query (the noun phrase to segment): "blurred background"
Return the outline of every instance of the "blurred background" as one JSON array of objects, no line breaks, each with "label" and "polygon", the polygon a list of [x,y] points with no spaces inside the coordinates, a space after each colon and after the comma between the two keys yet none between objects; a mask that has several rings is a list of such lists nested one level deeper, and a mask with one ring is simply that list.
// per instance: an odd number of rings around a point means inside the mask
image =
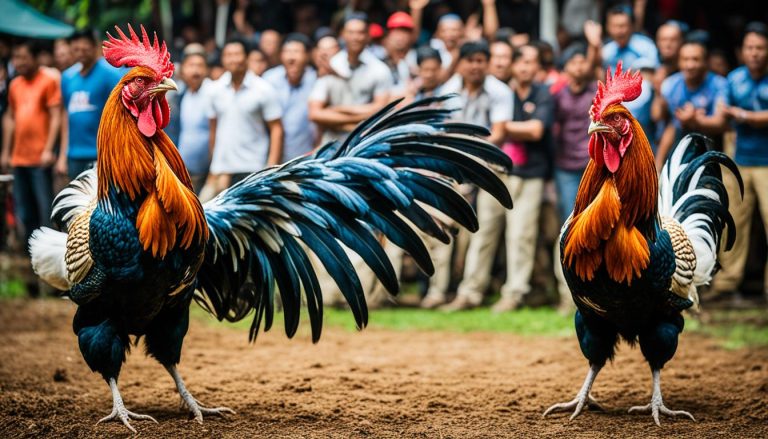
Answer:
[{"label": "blurred background", "polygon": [[[496,303],[498,312],[514,311],[521,307],[551,307],[569,314],[573,305],[553,269],[556,256],[555,242],[585,162],[587,112],[594,80],[617,61],[643,72],[647,84],[634,112],[641,117],[660,164],[673,141],[694,128],[696,117],[714,117],[720,124],[709,132],[715,147],[735,156],[740,165],[764,169],[768,163],[739,159],[739,108],[757,112],[763,108],[741,106],[728,93],[740,81],[730,73],[745,63],[742,48],[746,34],[768,39],[765,31],[768,9],[761,0],[730,1],[652,0],[619,1],[573,0],[311,0],[3,0],[0,4],[0,113],[16,125],[3,124],[3,170],[0,180],[0,295],[51,294],[30,272],[25,249],[30,230],[48,223],[46,210],[54,193],[95,160],[95,144],[76,137],[96,128],[100,110],[95,86],[104,83],[109,91],[119,79],[122,70],[91,79],[91,69],[111,69],[100,58],[100,40],[117,25],[143,25],[168,43],[181,92],[170,96],[173,119],[166,130],[179,146],[202,198],[210,198],[245,174],[308,152],[324,141],[342,138],[349,128],[393,98],[413,99],[451,91],[464,94],[462,105],[480,112],[476,117],[463,110],[458,119],[500,128],[496,142],[513,156],[522,182],[542,185],[514,202],[535,206],[525,218],[513,218],[505,224],[519,224],[523,232],[497,239],[493,257],[469,264],[473,237],[459,233],[453,246],[442,251],[446,273],[438,280],[426,280],[403,254],[391,253],[408,293],[395,303],[373,285],[368,289],[374,307],[417,306],[457,311]],[[280,104],[274,109],[264,102],[254,122],[266,126],[257,133],[283,153],[270,163],[266,158],[248,169],[213,169],[211,162],[233,136],[211,132],[209,121],[228,118],[202,91],[239,77],[241,71],[265,80],[261,94]],[[764,208],[768,181],[755,178],[751,205],[731,204],[742,210],[738,261],[729,264],[703,302],[728,308],[764,308],[766,295],[766,244]],[[30,67],[52,77],[59,91],[49,90],[31,122],[12,118],[27,117],[18,112],[9,117],[11,81],[27,75]],[[39,151],[26,154],[17,133],[24,122],[44,127]],[[384,69],[386,80],[370,90],[354,82],[360,63]],[[474,100],[470,85],[475,81],[488,96],[500,85],[510,96],[509,102]],[[540,120],[544,129],[537,138],[519,134],[529,120]],[[508,257],[521,254],[529,261],[512,276]],[[352,86],[352,96],[338,96],[332,77]],[[346,127],[329,122],[323,109],[346,116]],[[225,55],[232,44],[246,56],[242,63]],[[764,77],[753,84],[762,100],[768,98]],[[765,142],[758,154],[768,158],[768,137],[762,128]],[[363,26],[363,45],[359,48],[355,25]],[[473,188],[463,188],[473,204],[478,196]],[[746,66],[758,71],[766,56]],[[339,301],[329,292],[327,305]]]}]

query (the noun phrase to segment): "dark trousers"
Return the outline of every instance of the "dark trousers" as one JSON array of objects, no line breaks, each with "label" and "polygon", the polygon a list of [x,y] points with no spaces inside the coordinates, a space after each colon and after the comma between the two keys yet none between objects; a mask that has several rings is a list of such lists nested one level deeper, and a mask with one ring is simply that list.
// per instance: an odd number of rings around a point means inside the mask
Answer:
[{"label": "dark trousers", "polygon": [[76,159],[68,158],[67,163],[67,173],[70,180],[73,180],[83,172],[89,169],[95,165],[96,159]]},{"label": "dark trousers", "polygon": [[14,179],[13,186],[13,192],[15,203],[16,216],[22,229],[25,251],[28,251],[27,244],[32,232],[41,226],[50,224],[51,205],[53,200],[52,177],[51,167],[14,167],[13,172]]}]

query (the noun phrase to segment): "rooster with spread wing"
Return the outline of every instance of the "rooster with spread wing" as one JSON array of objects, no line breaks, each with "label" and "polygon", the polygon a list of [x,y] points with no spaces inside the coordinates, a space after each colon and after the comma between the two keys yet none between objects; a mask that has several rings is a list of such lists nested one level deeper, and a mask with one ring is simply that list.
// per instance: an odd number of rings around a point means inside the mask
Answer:
[{"label": "rooster with spread wing", "polygon": [[681,312],[697,303],[697,287],[709,282],[716,267],[716,258],[724,228],[730,228],[725,248],[731,248],[735,238],[732,219],[728,211],[728,195],[722,181],[721,165],[729,169],[742,182],[735,164],[724,154],[709,150],[704,137],[690,134],[679,143],[662,170],[659,182],[650,145],[640,125],[621,103],[639,97],[642,79],[639,73],[622,72],[620,63],[613,77],[608,69],[606,84],[600,83],[590,111],[589,150],[591,158],[580,185],[573,213],[564,226],[561,235],[561,261],[566,279],[578,309],[575,316],[576,332],[581,349],[590,366],[585,382],[573,401],[553,405],[543,415],[560,410],[573,410],[572,420],[588,405],[597,405],[589,392],[599,371],[613,356],[620,337],[632,344],[637,342],[652,371],[653,386],[651,402],[646,406],[631,407],[630,412],[650,412],[658,425],[660,414],[693,418],[689,412],[668,409],[663,403],[660,382],[660,370],[674,356],[684,323]]},{"label": "rooster with spread wing", "polygon": [[174,68],[164,42],[151,41],[142,27],[140,37],[129,27],[129,37],[117,28],[118,38],[110,37],[104,45],[104,56],[112,65],[133,67],[113,90],[103,112],[97,139],[98,155],[96,170],[86,171],[57,196],[52,219],[66,227],[66,234],[46,228],[36,231],[30,245],[34,269],[44,280],[63,290],[79,305],[72,324],[83,356],[90,368],[104,377],[113,393],[113,412],[102,420],[119,420],[134,432],[130,419],[155,420],[126,410],[118,388],[118,376],[129,345],[129,336],[143,337],[147,353],[159,361],[172,376],[185,406],[199,423],[204,416],[231,412],[226,407],[206,408],[189,393],[177,369],[189,320],[189,308],[193,298],[220,320],[237,321],[254,314],[249,336],[254,339],[263,323],[265,331],[272,326],[276,288],[282,301],[286,334],[291,338],[298,329],[303,290],[314,342],[319,339],[322,325],[322,299],[319,283],[307,251],[315,254],[343,292],[359,328],[367,325],[368,315],[362,287],[343,246],[359,254],[392,294],[399,289],[396,274],[373,231],[376,229],[412,255],[424,272],[433,273],[429,253],[410,224],[441,240],[450,241],[444,227],[426,212],[430,205],[474,232],[478,226],[473,209],[453,187],[452,181],[476,183],[510,209],[513,200],[488,163],[509,170],[512,162],[496,147],[480,138],[489,132],[477,126],[446,122],[451,110],[432,106],[444,99],[434,98],[394,110],[394,102],[360,125],[345,141],[326,145],[313,154],[249,176],[205,205],[198,202],[179,152],[162,129],[169,123],[169,107],[164,94],[176,87],[171,78]]}]

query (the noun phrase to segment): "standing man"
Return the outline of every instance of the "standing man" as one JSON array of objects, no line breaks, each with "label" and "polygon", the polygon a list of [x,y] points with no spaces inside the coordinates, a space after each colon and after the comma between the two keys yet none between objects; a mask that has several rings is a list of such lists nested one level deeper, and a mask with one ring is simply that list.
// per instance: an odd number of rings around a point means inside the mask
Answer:
[{"label": "standing man", "polygon": [[511,80],[512,74],[511,66],[512,64],[513,46],[506,40],[497,40],[490,44],[490,50],[489,73],[502,82],[507,83]]},{"label": "standing man", "polygon": [[191,43],[184,49],[180,72],[184,88],[180,91],[179,102],[179,138],[178,145],[179,151],[190,174],[194,191],[199,194],[204,184],[208,173],[210,161],[209,140],[210,142],[209,121],[205,109],[210,108],[210,90],[212,83],[207,77],[208,73],[207,57],[203,46],[197,43]]},{"label": "standing man", "polygon": [[12,52],[12,63],[18,76],[10,82],[7,111],[3,117],[3,142],[0,157],[0,167],[4,170],[12,168],[14,179],[13,189],[18,219],[23,228],[24,248],[32,232],[37,228],[49,222],[51,204],[53,199],[51,168],[55,161],[54,146],[61,123],[61,93],[57,80],[42,72],[36,60],[40,49],[29,40],[15,45]]},{"label": "standing man", "polygon": [[289,35],[283,40],[280,56],[281,65],[269,70],[264,74],[264,78],[274,87],[283,112],[282,120],[284,127],[284,145],[281,163],[311,152],[315,145],[317,131],[315,126],[309,119],[308,98],[317,78],[314,69],[309,66],[309,59],[311,48],[310,40],[302,34],[294,33]]},{"label": "standing man", "polygon": [[501,298],[493,307],[494,313],[515,310],[521,306],[523,297],[531,290],[530,281],[534,264],[539,221],[545,179],[551,174],[552,144],[550,130],[553,121],[554,103],[546,84],[533,82],[541,67],[541,52],[538,46],[530,43],[515,49],[512,60],[513,79],[511,84],[515,97],[514,101],[513,120],[505,124],[507,140],[503,147],[515,165],[511,175],[507,177],[507,186],[516,204],[514,209],[506,212],[507,223],[506,242],[507,279],[501,290]]},{"label": "standing man", "polygon": [[61,82],[63,103],[61,123],[61,146],[55,169],[58,174],[67,175],[70,181],[87,169],[93,166],[96,160],[96,138],[103,108],[112,90],[124,74],[121,70],[112,66],[100,57],[97,42],[93,32],[89,30],[83,30],[75,33],[68,39],[71,50],[77,63],[63,72]]},{"label": "standing man", "polygon": [[407,96],[409,101],[422,99],[434,96],[439,92],[440,81],[441,61],[439,52],[435,49],[429,46],[424,46],[416,49],[417,75],[408,88]]},{"label": "standing man", "polygon": [[324,76],[316,82],[309,97],[309,119],[325,131],[321,143],[342,139],[360,122],[364,120],[389,102],[392,77],[388,67],[374,56],[365,50],[368,38],[368,28],[367,17],[360,13],[353,13],[348,16],[344,24],[341,37],[347,47],[331,58],[330,64],[333,74]]},{"label": "standing man", "polygon": [[658,82],[678,71],[678,64],[679,52],[684,42],[687,29],[687,24],[674,20],[669,20],[658,28],[656,35],[656,43],[659,53],[661,64],[657,70]]},{"label": "standing man", "polygon": [[744,183],[744,195],[741,201],[738,196],[738,186],[734,179],[727,180],[732,201],[731,210],[737,231],[735,244],[731,252],[722,252],[720,256],[722,269],[714,279],[714,289],[719,292],[728,292],[737,291],[742,281],[748,251],[751,225],[754,211],[759,206],[763,224],[768,233],[768,27],[763,23],[753,22],[747,25],[741,49],[744,65],[731,72],[728,77],[728,104],[724,109],[726,116],[733,122],[736,132],[736,140],[735,161],[739,167]]},{"label": "standing man", "polygon": [[715,138],[718,148],[722,149],[722,135],[727,127],[722,105],[727,100],[727,79],[708,71],[707,47],[700,41],[691,40],[684,43],[679,52],[679,71],[663,81],[661,88],[661,96],[656,98],[661,101],[660,107],[665,120],[669,121],[660,140],[656,156],[656,167],[660,170],[673,146],[685,135],[692,132],[700,132],[711,137]]},{"label": "standing man", "polygon": [[631,7],[624,5],[619,5],[608,10],[606,18],[606,31],[611,40],[602,47],[601,53],[603,66],[614,68],[618,61],[622,61],[625,66],[629,67],[634,65],[638,59],[643,59],[646,65],[656,68],[659,63],[659,53],[653,40],[639,33],[634,33],[634,17]]},{"label": "standing man", "polygon": [[[580,182],[590,158],[588,149],[589,135],[587,134],[590,121],[584,114],[588,114],[594,96],[597,90],[596,83],[593,79],[593,70],[587,54],[587,49],[582,43],[574,43],[563,52],[562,61],[568,84],[553,96],[554,106],[554,124],[553,128],[555,149],[554,164],[554,179],[557,195],[559,220],[562,225],[573,210]],[[569,289],[565,281],[560,260],[560,242],[556,240],[554,252],[554,268],[560,302],[558,308],[561,313],[570,313],[574,306]]]},{"label": "standing man", "polygon": [[251,173],[259,171],[266,167],[279,164],[282,157],[283,141],[282,110],[272,85],[248,69],[246,42],[234,38],[223,46],[221,58],[225,73],[211,88],[211,95],[209,111],[212,158],[206,190],[202,191],[201,198],[209,199],[227,187],[241,180]]},{"label": "standing man", "polygon": [[412,45],[412,31],[414,27],[413,21],[410,15],[405,12],[400,11],[392,14],[388,19],[386,24],[387,28],[387,33],[383,40],[383,45],[385,52],[384,62],[391,71],[393,86],[391,92],[393,98],[404,96],[412,79],[411,72],[411,68],[406,58],[408,55],[413,56]]},{"label": "standing man", "polygon": [[[459,52],[458,74],[454,76],[440,88],[441,94],[458,93],[458,97],[445,103],[446,107],[459,109],[454,116],[461,122],[471,123],[487,127],[491,133],[487,140],[497,145],[501,145],[505,137],[505,124],[512,120],[513,102],[513,94],[508,86],[488,73],[490,54],[489,46],[483,41],[463,43]],[[490,272],[496,247],[503,228],[505,215],[509,215],[506,209],[485,191],[479,191],[477,198],[477,210],[479,230],[470,237],[463,280],[459,286],[456,298],[439,309],[447,311],[455,311],[473,308],[479,306],[490,281]],[[499,177],[508,184],[511,176],[503,175]]]}]

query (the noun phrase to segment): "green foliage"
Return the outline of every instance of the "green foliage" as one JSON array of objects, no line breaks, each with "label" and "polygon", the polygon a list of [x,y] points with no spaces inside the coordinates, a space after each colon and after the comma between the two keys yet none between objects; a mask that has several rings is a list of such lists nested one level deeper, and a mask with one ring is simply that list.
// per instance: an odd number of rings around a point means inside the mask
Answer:
[{"label": "green foliage", "polygon": [[135,1],[125,0],[119,1],[103,0],[28,0],[28,3],[36,9],[48,15],[74,25],[76,29],[91,28],[96,29],[100,34],[107,30],[112,30],[115,24],[123,25],[129,22],[136,24],[150,22],[152,15],[152,0],[141,0]]},{"label": "green foliage", "polygon": [[17,279],[10,280],[0,280],[0,299],[5,299],[22,297],[26,295],[27,293],[26,287],[22,281]]}]

